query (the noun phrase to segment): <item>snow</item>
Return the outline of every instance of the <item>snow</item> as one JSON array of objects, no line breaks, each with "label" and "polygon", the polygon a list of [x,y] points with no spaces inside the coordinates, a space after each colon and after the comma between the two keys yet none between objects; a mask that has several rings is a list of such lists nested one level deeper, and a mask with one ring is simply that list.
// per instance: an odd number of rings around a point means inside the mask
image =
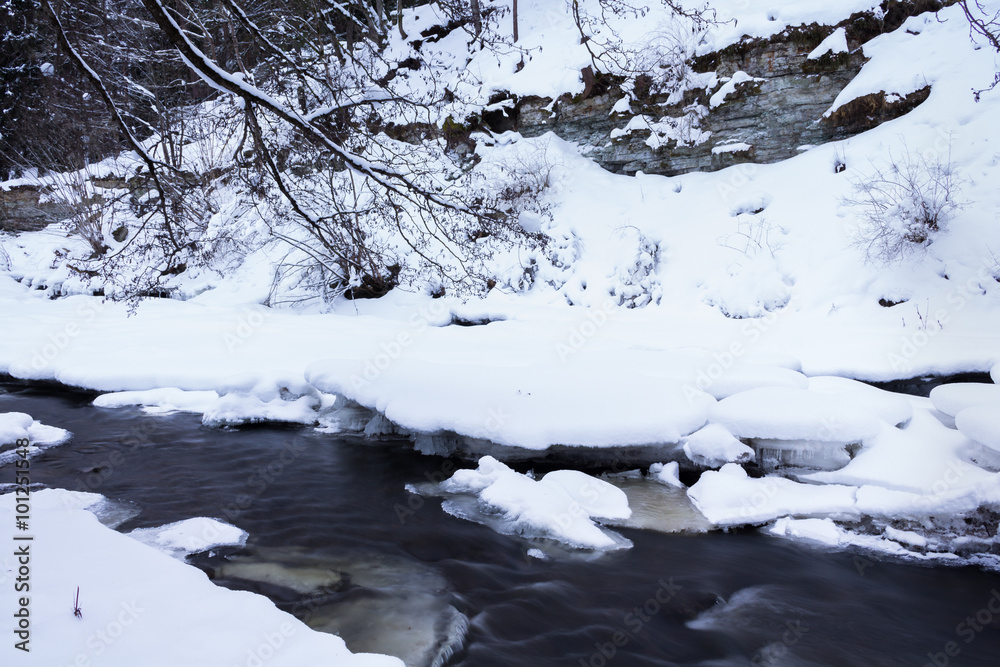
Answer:
[{"label": "snow", "polygon": [[[295,666],[329,664],[364,667],[403,665],[398,659],[370,654],[351,654],[338,636],[313,631],[260,595],[218,587],[201,571],[132,538],[102,526],[86,508],[101,498],[92,494],[81,494],[55,489],[32,492],[30,564],[32,573],[30,602],[31,624],[30,653],[16,652],[11,639],[0,650],[4,663],[42,666],[92,664],[113,667],[135,665],[155,667],[183,664],[198,667],[265,664]],[[10,545],[14,523],[14,494],[0,495],[0,538]],[[15,637],[12,612],[4,615],[3,632],[9,638]],[[74,617],[72,603],[78,586],[82,618]]]},{"label": "snow", "polygon": [[961,433],[969,438],[1000,452],[1000,401],[986,405],[978,405],[966,408],[959,412],[955,418],[956,426]]},{"label": "snow", "polygon": [[675,488],[681,489],[686,488],[679,478],[679,465],[675,460],[667,463],[656,463],[650,466],[649,473],[655,480],[659,482]]},{"label": "snow", "polygon": [[934,553],[930,554],[909,550],[907,546],[920,548],[926,546],[926,541],[912,533],[887,527],[883,536],[858,534],[846,530],[829,519],[793,519],[785,518],[779,520],[766,531],[770,534],[781,537],[792,538],[817,543],[824,546],[836,548],[856,547],[884,554],[916,560],[954,561],[958,558],[953,554]]},{"label": "snow", "polygon": [[[625,493],[609,483],[577,471],[569,470],[552,471],[538,481],[514,471],[491,456],[481,457],[477,470],[460,470],[440,484],[441,491],[452,494],[474,494],[489,512],[502,514],[509,532],[547,537],[561,541],[572,547],[584,549],[611,550],[631,546],[629,542],[600,528],[594,520],[627,519],[631,514]],[[456,505],[445,503],[445,510],[462,516]]]},{"label": "snow", "polygon": [[817,59],[825,55],[830,54],[835,55],[841,53],[849,52],[847,41],[846,29],[842,27],[835,30],[816,47],[806,58],[812,60]]},{"label": "snow", "polygon": [[877,415],[864,409],[856,402],[837,394],[825,395],[803,389],[783,387],[762,387],[734,395],[720,401],[712,410],[712,421],[726,427],[734,436],[741,437],[850,443],[874,436],[879,430]]},{"label": "snow", "polygon": [[719,471],[704,471],[696,484],[689,488],[688,495],[698,509],[714,524],[721,526],[752,524],[762,524],[784,516],[856,516],[858,512],[854,487],[832,484],[820,485],[804,484],[780,477],[752,478],[737,464],[727,463]]},{"label": "snow", "polygon": [[[93,296],[77,274],[53,258],[83,251],[60,227],[0,239],[11,268],[0,276],[0,373],[104,391],[96,405],[200,412],[208,425],[225,426],[264,420],[325,425],[331,406],[380,412],[368,433],[398,429],[416,436],[453,436],[540,453],[556,445],[591,447],[662,446],[667,476],[680,453],[707,470],[687,493],[717,526],[780,521],[780,534],[816,535],[843,545],[858,537],[841,525],[841,517],[959,515],[997,502],[997,384],[950,385],[935,389],[929,402],[892,394],[848,378],[872,381],[986,370],[1000,383],[1000,283],[997,179],[1000,89],[971,95],[989,85],[996,71],[995,53],[972,45],[959,6],[920,16],[862,46],[867,63],[827,112],[868,93],[884,92],[891,100],[931,85],[929,99],[903,117],[842,142],[819,145],[777,165],[740,164],[714,173],[628,177],[607,173],[588,160],[583,149],[554,137],[484,136],[475,153],[485,166],[519,163],[550,181],[543,199],[552,217],[524,215],[522,222],[552,239],[548,251],[497,256],[498,286],[482,299],[431,298],[416,288],[395,290],[382,299],[269,308],[278,248],[224,256],[214,268],[170,279],[185,300],[148,300],[135,312]],[[885,266],[870,266],[852,242],[859,212],[841,204],[851,181],[888,167],[904,148],[935,159],[949,156],[962,176],[964,207],[925,250]],[[522,4],[522,51],[470,50],[459,30],[421,52],[456,76],[456,119],[498,91],[555,98],[583,91],[580,69],[592,63],[567,12],[542,2]],[[878,5],[871,0],[818,2],[721,0],[713,3],[721,22],[683,47],[702,54],[732,44],[744,34],[763,38],[814,21],[828,26]],[[495,467],[465,477],[498,483],[496,500],[529,517],[536,532],[554,531],[551,514],[503,494],[510,487],[580,505],[558,482],[535,481]],[[691,145],[708,139],[696,108],[682,119],[635,117],[623,131],[650,132],[649,146]],[[754,454],[741,440],[801,457],[801,462],[754,480],[737,472]],[[404,11],[405,27],[414,35],[441,20],[431,6]],[[213,221],[222,235],[266,226],[260,218],[221,215]],[[132,174],[139,159],[127,154],[89,167],[94,174]],[[587,515],[574,524],[572,537],[606,545],[610,538]],[[628,44],[645,44],[661,16],[654,12],[622,35]],[[845,32],[838,28],[810,57],[846,51]],[[739,71],[713,93],[713,107],[752,77]],[[39,427],[18,416],[3,423],[17,433]],[[491,321],[475,327],[452,326],[452,319]],[[716,150],[750,150],[747,144],[729,144]],[[226,199],[221,210],[237,210],[241,202]],[[409,49],[392,38],[401,60]],[[915,543],[885,531],[885,540]],[[906,302],[882,308],[879,299]]]},{"label": "snow", "polygon": [[204,413],[218,398],[218,394],[214,391],[187,391],[173,387],[166,387],[141,391],[126,391],[103,394],[94,399],[94,405],[99,407],[114,408],[129,406],[142,406],[144,411],[156,414],[162,414],[177,411]]},{"label": "snow", "polygon": [[723,426],[717,423],[712,423],[689,436],[684,441],[683,448],[685,455],[696,465],[714,468],[720,467],[727,463],[746,463],[755,459],[754,450],[740,441],[728,430]]},{"label": "snow", "polygon": [[28,456],[32,456],[47,447],[63,444],[71,438],[72,434],[64,429],[46,425],[24,413],[16,412],[0,412],[0,446],[11,446],[11,448],[0,452],[0,467],[16,459],[19,455],[14,451],[13,446],[26,445]]},{"label": "snow", "polygon": [[712,148],[712,153],[717,154],[741,152],[748,152],[754,149],[752,145],[742,142],[735,142],[716,146]]},{"label": "snow", "polygon": [[981,383],[954,383],[935,387],[930,394],[930,398],[935,408],[946,415],[957,416],[959,412],[971,407],[991,405],[995,406],[1000,405],[1000,386]]},{"label": "snow", "polygon": [[743,71],[737,71],[729,78],[725,80],[723,85],[710,97],[710,107],[714,108],[724,104],[726,97],[736,92],[737,85],[758,80]]},{"label": "snow", "polygon": [[184,559],[187,555],[224,546],[245,546],[248,533],[234,526],[216,519],[204,517],[197,517],[153,528],[141,528],[131,531],[128,535],[137,540],[176,558]]}]

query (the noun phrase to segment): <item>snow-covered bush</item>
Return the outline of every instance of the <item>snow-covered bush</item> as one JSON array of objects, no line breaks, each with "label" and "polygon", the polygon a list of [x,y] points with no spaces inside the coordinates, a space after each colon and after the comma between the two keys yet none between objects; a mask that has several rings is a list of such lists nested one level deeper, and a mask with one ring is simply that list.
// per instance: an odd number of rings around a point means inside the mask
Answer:
[{"label": "snow-covered bush", "polygon": [[843,203],[856,210],[860,223],[854,234],[854,244],[863,250],[867,261],[876,264],[888,264],[930,244],[935,233],[939,232],[963,205],[960,195],[961,180],[957,174],[949,153],[944,157],[929,153],[924,154],[911,152],[906,145],[898,156],[890,153],[887,167],[875,167],[874,173],[869,176],[857,176],[852,180],[853,192],[843,199]]}]

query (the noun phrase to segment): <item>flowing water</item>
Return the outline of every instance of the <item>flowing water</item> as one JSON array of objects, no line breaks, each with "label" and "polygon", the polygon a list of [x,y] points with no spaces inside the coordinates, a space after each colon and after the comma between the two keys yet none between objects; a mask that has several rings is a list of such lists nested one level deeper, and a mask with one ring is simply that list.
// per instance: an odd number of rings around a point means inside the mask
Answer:
[{"label": "flowing water", "polygon": [[[32,463],[33,480],[50,486],[94,491],[131,504],[142,511],[118,530],[155,526],[195,516],[214,516],[249,531],[248,548],[198,556],[193,560],[221,585],[258,591],[318,629],[340,634],[352,649],[400,654],[412,665],[547,665],[772,665],[887,666],[1000,665],[1000,576],[972,568],[933,568],[880,560],[864,554],[824,551],[748,531],[681,534],[619,528],[635,547],[599,556],[571,553],[543,560],[527,554],[536,545],[451,516],[441,510],[440,500],[410,495],[403,487],[449,476],[453,462],[414,453],[408,446],[339,438],[305,429],[259,428],[228,431],[205,428],[196,415],[151,416],[134,409],[94,409],[86,395],[6,384],[0,398],[0,411],[20,411],[76,434],[71,443],[42,452]],[[0,467],[0,482],[11,482],[12,470]]]}]

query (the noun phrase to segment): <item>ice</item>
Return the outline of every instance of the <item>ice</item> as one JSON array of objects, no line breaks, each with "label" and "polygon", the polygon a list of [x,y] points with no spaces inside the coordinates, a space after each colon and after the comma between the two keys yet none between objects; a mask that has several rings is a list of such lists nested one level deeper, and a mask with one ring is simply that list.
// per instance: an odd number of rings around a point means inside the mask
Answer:
[{"label": "ice", "polygon": [[[31,580],[32,622],[39,632],[33,633],[24,664],[41,666],[98,663],[104,667],[173,667],[177,665],[204,667],[238,664],[265,664],[275,667],[334,663],[346,667],[403,666],[401,660],[381,655],[350,653],[341,638],[312,630],[261,595],[218,587],[201,571],[140,542],[101,525],[94,515],[80,507],[96,502],[92,494],[76,494],[55,488],[32,492],[31,530],[37,544],[44,544],[46,548],[31,549],[31,572],[41,574]],[[0,495],[0,539],[11,544],[14,521],[14,494]],[[74,617],[71,606],[77,587],[82,618]],[[13,654],[13,640],[2,648],[3,655]],[[5,632],[13,639],[12,622],[7,620]],[[45,636],[58,637],[59,641],[44,641]]]},{"label": "ice", "polygon": [[257,374],[244,374],[227,379],[218,389],[219,398],[207,407],[202,420],[208,426],[229,426],[261,422],[297,423],[310,425],[317,423],[319,410],[323,404],[323,399],[316,389],[300,378]]},{"label": "ice", "polygon": [[63,444],[73,436],[70,432],[60,428],[46,425],[24,413],[16,412],[0,412],[0,447],[9,446],[0,452],[0,466],[10,463],[19,457],[13,447],[20,441],[27,445],[26,449],[29,457],[48,447]]},{"label": "ice", "polygon": [[977,405],[965,408],[958,413],[955,418],[956,427],[963,435],[996,451],[1000,451],[1000,402],[991,404]]},{"label": "ice", "polygon": [[948,415],[955,417],[964,409],[975,406],[987,405],[1000,406],[1000,385],[994,385],[982,383],[953,383],[936,386],[930,393],[930,398],[936,409]]},{"label": "ice", "polygon": [[113,408],[128,406],[142,406],[144,411],[156,414],[160,414],[178,411],[204,413],[213,405],[218,398],[218,394],[214,391],[186,391],[181,389],[169,387],[142,391],[130,391],[114,392],[100,395],[94,401],[94,406]]},{"label": "ice", "polygon": [[744,463],[754,460],[755,456],[754,450],[740,441],[721,424],[709,424],[685,439],[683,447],[686,456],[696,465],[712,468],[717,468],[727,463]]},{"label": "ice", "polygon": [[[318,389],[345,397],[384,414],[391,421],[409,431],[428,434],[447,432],[527,449],[544,449],[552,445],[587,446],[611,446],[674,443],[705,424],[713,398],[695,387],[688,355],[677,353],[651,355],[644,359],[631,354],[611,354],[584,349],[563,363],[555,350],[526,347],[511,351],[511,338],[504,339],[497,348],[510,350],[502,361],[496,354],[483,356],[451,346],[452,363],[440,364],[412,355],[401,356],[369,380],[364,377],[364,365],[327,361],[311,365],[306,377]],[[508,323],[497,323],[481,329],[497,328],[485,334],[489,339],[504,335]],[[602,378],[600,388],[590,384],[597,377]],[[624,367],[632,369],[627,377],[619,372]]]},{"label": "ice", "polygon": [[652,530],[665,533],[697,533],[706,532],[715,528],[694,505],[689,498],[684,487],[665,484],[658,479],[609,476],[608,481],[626,493],[631,511],[630,518],[613,522],[613,526]]},{"label": "ice", "polygon": [[[481,457],[477,470],[458,470],[451,478],[441,483],[440,490],[450,494],[474,494],[488,512],[501,515],[507,524],[506,531],[518,534],[551,538],[576,548],[602,550],[617,549],[632,545],[598,526],[594,519],[626,519],[631,515],[626,494],[609,483],[577,471],[552,471],[538,481],[516,472],[492,457]],[[458,513],[461,506],[446,503],[444,509]]]},{"label": "ice", "polygon": [[775,536],[807,541],[835,549],[854,548],[910,560],[954,563],[960,559],[955,554],[946,552],[927,552],[923,551],[928,545],[928,541],[916,533],[900,530],[887,526],[882,535],[860,533],[850,530],[828,518],[824,519],[800,519],[784,518],[778,520],[771,526],[766,529],[767,533]]},{"label": "ice", "polygon": [[818,45],[806,58],[811,60],[817,59],[825,55],[830,54],[836,55],[842,53],[848,52],[846,29],[842,27],[835,30]]},{"label": "ice", "polygon": [[679,465],[676,461],[665,463],[656,463],[650,466],[649,474],[654,480],[672,487],[682,489],[686,488],[679,478]]},{"label": "ice", "polygon": [[190,554],[225,546],[245,546],[248,535],[245,531],[219,520],[205,517],[197,517],[152,528],[139,528],[130,532],[129,536],[176,558],[183,559]]},{"label": "ice", "polygon": [[734,395],[720,401],[712,411],[711,421],[722,425],[737,437],[848,443],[861,441],[878,433],[879,421],[872,412],[861,408],[855,400],[836,394],[822,394],[806,390],[782,387],[763,387]]}]

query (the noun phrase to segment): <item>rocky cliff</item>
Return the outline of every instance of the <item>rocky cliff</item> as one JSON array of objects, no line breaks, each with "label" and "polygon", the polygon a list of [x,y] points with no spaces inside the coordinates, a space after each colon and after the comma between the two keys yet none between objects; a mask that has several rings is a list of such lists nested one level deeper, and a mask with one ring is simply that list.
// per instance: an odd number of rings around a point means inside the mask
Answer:
[{"label": "rocky cliff", "polygon": [[[681,104],[665,104],[665,98],[633,96],[626,112],[622,110],[625,93],[616,82],[588,86],[589,93],[575,97],[514,99],[503,114],[484,115],[484,121],[494,129],[515,129],[528,138],[550,132],[581,145],[598,164],[612,172],[674,175],[694,171],[713,171],[741,162],[770,163],[790,158],[806,147],[848,137],[904,114],[928,98],[929,87],[899,99],[876,93],[855,100],[827,117],[823,117],[841,91],[855,77],[866,62],[860,45],[879,34],[898,28],[908,16],[939,9],[946,3],[930,2],[885,2],[881,18],[869,12],[856,14],[836,26],[807,25],[788,29],[768,39],[746,39],[724,50],[694,59],[689,65],[694,73],[715,73],[708,87],[687,91]],[[690,141],[654,136],[656,118],[676,126],[694,117],[698,130]],[[809,58],[810,53],[836,30],[843,29],[849,51]]]}]

